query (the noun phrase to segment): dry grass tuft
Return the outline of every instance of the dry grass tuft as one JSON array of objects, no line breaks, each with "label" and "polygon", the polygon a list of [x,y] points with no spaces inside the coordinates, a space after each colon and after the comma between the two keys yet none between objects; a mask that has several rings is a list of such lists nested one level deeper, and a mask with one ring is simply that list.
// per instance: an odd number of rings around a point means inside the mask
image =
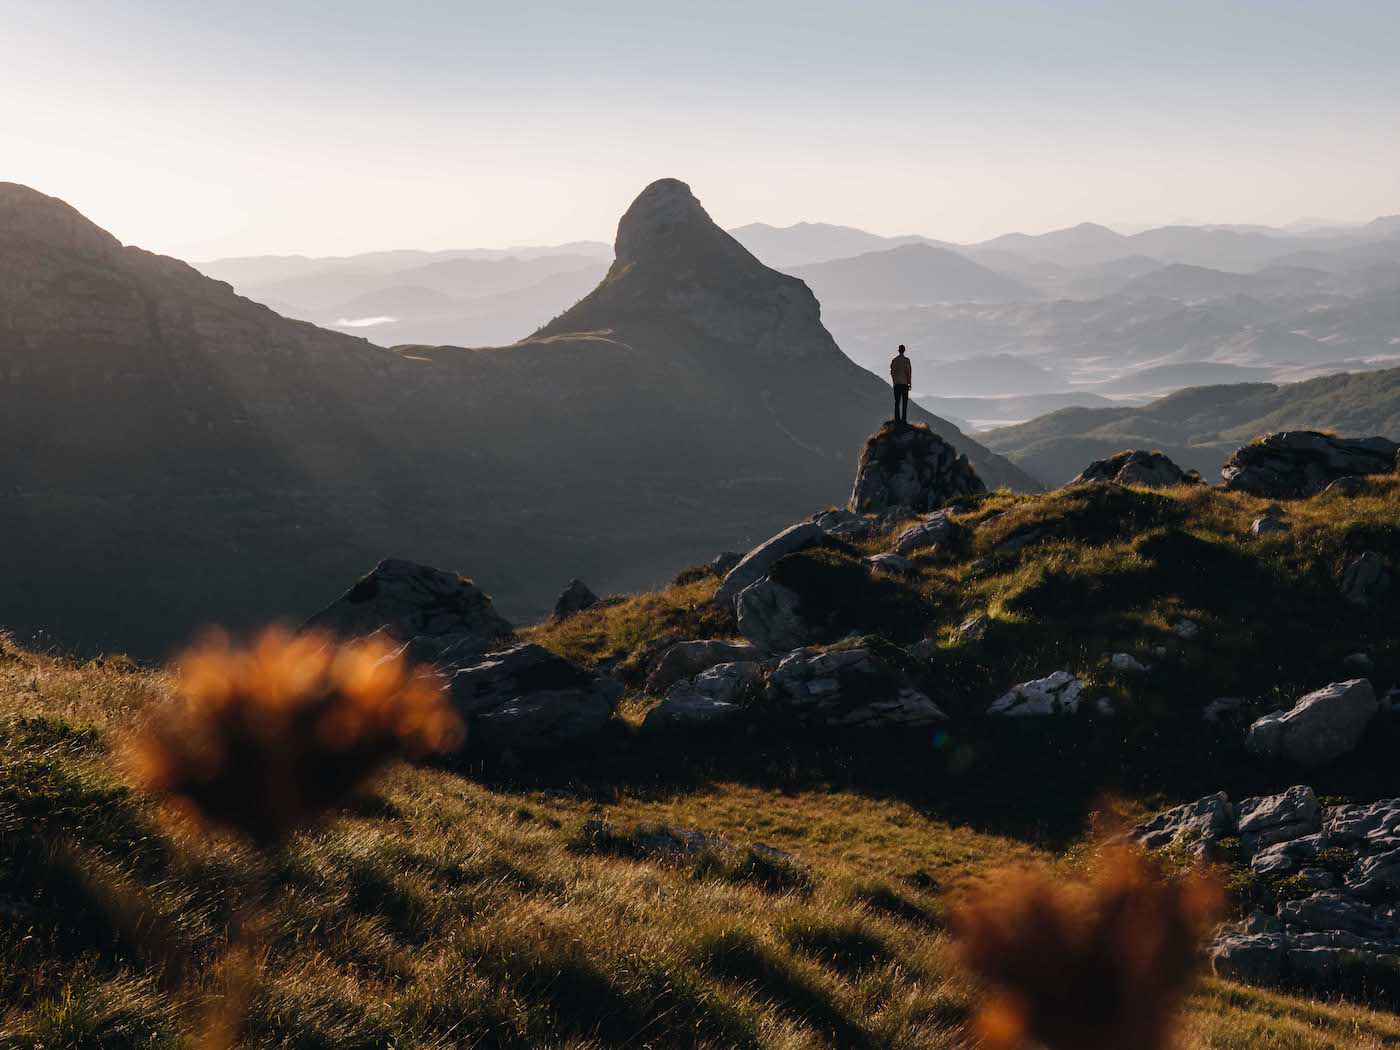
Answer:
[{"label": "dry grass tuft", "polygon": [[342,645],[318,635],[295,635],[273,627],[244,649],[218,634],[211,637],[181,658],[178,687],[185,705],[166,720],[153,719],[131,746],[131,766],[138,782],[202,824],[234,830],[263,845],[279,841],[296,828],[306,826],[352,795],[389,761],[398,758],[418,759],[459,743],[463,726],[447,702],[441,680],[418,672],[377,640]]},{"label": "dry grass tuft", "polygon": [[988,982],[991,994],[976,1023],[985,1050],[1013,1050],[1031,1039],[1052,1050],[1167,1050],[1178,1011],[1197,974],[1202,940],[1224,903],[1215,880],[1197,873],[1171,880],[1154,860],[1127,846],[1113,846],[1103,851],[1088,882],[1068,882],[1045,871],[1022,870],[1003,874],[974,896],[956,918],[958,950],[965,965]]}]

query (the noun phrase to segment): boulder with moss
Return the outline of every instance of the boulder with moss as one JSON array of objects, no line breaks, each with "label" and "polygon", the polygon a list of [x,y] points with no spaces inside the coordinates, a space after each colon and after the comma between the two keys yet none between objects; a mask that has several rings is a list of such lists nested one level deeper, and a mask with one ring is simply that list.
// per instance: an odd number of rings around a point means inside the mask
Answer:
[{"label": "boulder with moss", "polygon": [[968,459],[924,424],[888,423],[868,439],[859,460],[857,473],[850,501],[850,510],[860,513],[882,513],[894,510],[923,514],[940,508],[956,497],[984,492],[985,486]]},{"label": "boulder with moss", "polygon": [[1162,487],[1185,484],[1201,484],[1201,479],[1197,471],[1184,471],[1168,457],[1159,451],[1127,450],[1103,460],[1093,462],[1074,478],[1071,484],[1098,482],[1112,482],[1125,485],[1140,485],[1150,487]]},{"label": "boulder with moss", "polygon": [[769,677],[765,687],[764,706],[769,713],[805,727],[887,729],[927,726],[948,720],[946,715],[911,676],[916,669],[905,653],[876,639],[865,639],[858,645],[825,649],[804,649],[786,656]]},{"label": "boulder with moss", "polygon": [[1284,431],[1270,434],[1235,451],[1221,470],[1225,488],[1273,499],[1303,498],[1321,491],[1339,478],[1394,473],[1400,445],[1384,437],[1346,438],[1315,431]]},{"label": "boulder with moss", "polygon": [[360,637],[379,632],[401,643],[420,638],[451,642],[457,655],[479,654],[497,646],[513,634],[513,625],[495,611],[491,598],[471,581],[455,573],[400,559],[384,559],[339,598],[306,621],[303,629],[325,631],[341,637]]}]

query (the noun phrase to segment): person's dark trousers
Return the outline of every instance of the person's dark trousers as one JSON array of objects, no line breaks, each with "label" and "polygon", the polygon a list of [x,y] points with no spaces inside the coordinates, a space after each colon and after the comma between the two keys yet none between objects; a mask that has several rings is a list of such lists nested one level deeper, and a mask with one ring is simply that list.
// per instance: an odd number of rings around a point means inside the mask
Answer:
[{"label": "person's dark trousers", "polygon": [[897,384],[893,388],[894,392],[895,412],[895,420],[907,423],[908,402],[910,386]]}]

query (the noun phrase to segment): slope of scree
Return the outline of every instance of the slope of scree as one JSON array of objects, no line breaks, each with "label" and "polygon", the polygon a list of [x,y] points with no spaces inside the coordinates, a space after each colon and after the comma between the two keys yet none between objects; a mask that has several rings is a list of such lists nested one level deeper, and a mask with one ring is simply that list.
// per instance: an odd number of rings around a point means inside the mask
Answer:
[{"label": "slope of scree", "polygon": [[[667,180],[646,190],[619,226],[619,258],[606,280],[577,307],[522,344],[499,349],[401,348],[396,352],[278,316],[178,261],[121,245],[62,202],[15,184],[0,184],[0,411],[9,454],[1,495],[0,544],[14,553],[0,600],[0,622],[25,636],[43,630],[65,645],[159,655],[214,620],[239,628],[273,619],[298,620],[386,554],[456,568],[469,550],[472,574],[514,620],[545,613],[564,582],[581,574],[607,592],[651,585],[711,551],[752,543],[809,507],[844,498],[852,448],[889,409],[882,383],[844,358],[819,322],[817,304],[801,283],[768,270],[711,223],[683,185]],[[1007,462],[960,440],[990,484],[1034,485]]]}]

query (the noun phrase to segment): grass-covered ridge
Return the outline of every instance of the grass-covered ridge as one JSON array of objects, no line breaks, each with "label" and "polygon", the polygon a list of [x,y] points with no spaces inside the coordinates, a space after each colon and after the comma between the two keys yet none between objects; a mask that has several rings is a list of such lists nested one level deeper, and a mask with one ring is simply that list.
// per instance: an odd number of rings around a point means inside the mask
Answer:
[{"label": "grass-covered ridge", "polygon": [[[398,767],[371,795],[267,855],[224,839],[208,845],[160,821],[153,803],[132,790],[118,755],[124,735],[172,703],[173,678],[118,662],[85,665],[4,646],[0,668],[0,1046],[179,1046],[238,975],[226,952],[252,883],[266,887],[265,971],[249,1004],[250,1044],[313,1047],[573,1046],[963,1047],[980,992],[954,962],[945,923],[966,889],[1008,860],[1042,860],[1073,874],[1082,859],[1087,815],[1105,790],[1131,812],[1225,787],[1234,796],[1286,786],[1285,775],[1240,761],[1237,734],[1206,732],[1199,712],[1214,696],[1239,695],[1270,706],[1343,676],[1342,657],[1369,645],[1379,689],[1400,677],[1394,603],[1362,611],[1340,600],[1342,568],[1364,549],[1400,560],[1400,481],[1375,478],[1358,497],[1324,495],[1289,505],[1292,531],[1255,539],[1247,529],[1264,502],[1203,487],[1153,491],[1095,485],[1026,497],[1000,492],[959,502],[953,516],[970,531],[964,548],[917,557],[912,579],[867,573],[860,559],[891,544],[889,535],[793,555],[777,572],[847,626],[894,645],[932,639],[920,675],[954,720],[944,731],[902,739],[800,737],[761,720],[733,738],[670,749],[636,735],[634,722],[651,703],[641,671],[666,640],[734,636],[734,621],[708,601],[717,581],[705,575],[531,629],[528,638],[591,666],[620,666],[630,684],[624,719],[597,745],[528,775],[468,766]],[[1400,1019],[1354,1006],[1329,1005],[1208,981],[1190,1002],[1184,1047],[1375,1047],[1400,1044]],[[985,726],[978,714],[1008,685],[1067,666],[1116,707],[1113,719],[1084,715],[1053,726]],[[1362,751],[1309,779],[1323,794],[1394,796],[1392,731],[1379,719]],[[650,856],[636,841],[655,824],[702,830],[736,847],[690,857]],[[1103,654],[1131,650],[1154,668],[1144,676],[1112,671]],[[991,618],[980,641],[960,636],[956,626],[978,612]],[[793,853],[796,865],[758,863],[757,842]],[[1185,616],[1202,626],[1189,641],[1171,630]],[[619,830],[589,836],[590,820]]]}]

